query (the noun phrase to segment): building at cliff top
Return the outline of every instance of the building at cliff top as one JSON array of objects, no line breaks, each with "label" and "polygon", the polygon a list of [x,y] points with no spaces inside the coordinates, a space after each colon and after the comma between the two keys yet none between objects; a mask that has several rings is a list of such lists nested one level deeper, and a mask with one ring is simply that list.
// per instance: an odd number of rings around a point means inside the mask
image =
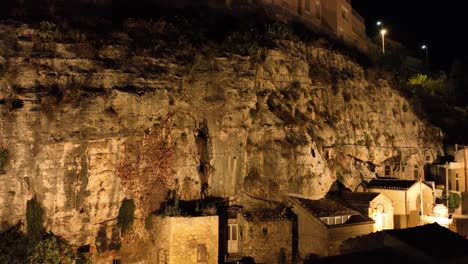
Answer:
[{"label": "building at cliff top", "polygon": [[350,0],[261,0],[263,4],[272,6],[278,9],[285,17],[294,19],[302,22],[314,30],[342,40],[346,43],[351,45],[357,48],[363,52],[367,53],[369,49],[368,44],[368,38],[366,34],[365,20],[353,9]]}]

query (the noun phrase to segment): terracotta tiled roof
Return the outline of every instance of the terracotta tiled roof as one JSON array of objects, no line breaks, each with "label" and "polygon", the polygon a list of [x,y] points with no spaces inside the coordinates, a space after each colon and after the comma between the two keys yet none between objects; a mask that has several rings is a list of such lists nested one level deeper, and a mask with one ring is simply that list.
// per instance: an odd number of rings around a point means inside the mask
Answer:
[{"label": "terracotta tiled roof", "polygon": [[262,209],[258,209],[254,211],[245,211],[243,212],[243,216],[249,221],[263,221],[282,220],[287,219],[290,217],[290,213],[288,208],[284,208],[268,209],[264,208]]},{"label": "terracotta tiled roof", "polygon": [[295,197],[290,198],[298,202],[301,206],[314,215],[318,217],[344,216],[353,215],[360,215],[360,213],[341,204],[335,201],[330,199],[324,198],[317,200],[312,200],[303,198]]},{"label": "terracotta tiled roof", "polygon": [[[368,259],[372,252],[376,253],[385,249],[389,249],[394,252],[403,256],[407,259],[415,260],[418,262],[404,262],[407,263],[468,263],[468,240],[460,235],[436,223],[403,229],[385,230],[357,237],[351,238],[343,243],[344,247],[351,251],[363,251],[360,253],[352,253],[351,255],[359,254],[366,263],[375,263],[375,259]],[[354,259],[347,254],[342,257],[348,263]],[[320,263],[345,263],[343,262],[317,262]],[[384,262],[387,263],[398,263],[396,262]]]},{"label": "terracotta tiled roof", "polygon": [[342,192],[341,194],[341,198],[345,201],[351,203],[369,203],[379,195],[380,195],[380,193],[370,192]]},{"label": "terracotta tiled roof", "polygon": [[368,183],[367,188],[387,189],[402,190],[406,190],[408,189],[416,183],[418,182],[414,180],[389,179],[373,179]]},{"label": "terracotta tiled roof", "polygon": [[412,228],[388,230],[382,231],[384,232],[406,243],[406,244],[423,251],[429,255],[437,257],[454,257],[458,255],[462,255],[467,256],[468,240],[460,235],[436,223],[428,224]]}]

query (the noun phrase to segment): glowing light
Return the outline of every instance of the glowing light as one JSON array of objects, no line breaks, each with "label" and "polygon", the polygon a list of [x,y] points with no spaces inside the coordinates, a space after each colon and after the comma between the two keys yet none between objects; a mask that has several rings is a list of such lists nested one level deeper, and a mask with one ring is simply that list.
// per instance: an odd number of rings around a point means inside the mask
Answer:
[{"label": "glowing light", "polygon": [[387,32],[387,30],[386,29],[382,29],[380,32],[383,37]]}]

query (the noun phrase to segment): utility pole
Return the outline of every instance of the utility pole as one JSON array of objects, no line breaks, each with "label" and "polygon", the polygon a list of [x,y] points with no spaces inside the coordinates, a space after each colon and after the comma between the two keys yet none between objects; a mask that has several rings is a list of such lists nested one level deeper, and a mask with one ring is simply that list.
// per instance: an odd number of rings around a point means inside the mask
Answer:
[{"label": "utility pole", "polygon": [[467,154],[468,148],[465,146],[463,146],[463,150],[464,164],[464,170],[465,186],[465,192],[468,192],[468,178],[467,180],[468,173],[467,158]]},{"label": "utility pole", "polygon": [[387,30],[386,29],[382,29],[380,32],[382,39],[382,54],[385,55],[385,35],[387,32]]},{"label": "utility pole", "polygon": [[424,224],[423,223],[422,218],[423,220],[424,213],[423,204],[423,200],[422,183],[422,177],[419,177],[420,196],[420,225]]},{"label": "utility pole", "polygon": [[450,162],[446,161],[445,169],[446,187],[445,185],[446,189],[446,200],[447,208],[449,208],[449,187],[448,189],[449,181],[449,171],[448,169],[449,163]]}]

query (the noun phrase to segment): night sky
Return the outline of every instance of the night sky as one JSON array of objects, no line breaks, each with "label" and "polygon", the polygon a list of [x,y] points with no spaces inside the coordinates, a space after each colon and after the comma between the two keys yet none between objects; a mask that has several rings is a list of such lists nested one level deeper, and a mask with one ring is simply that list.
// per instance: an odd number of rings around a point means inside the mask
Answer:
[{"label": "night sky", "polygon": [[463,6],[463,1],[441,1],[407,0],[394,0],[390,1],[376,0],[352,0],[353,7],[365,18],[368,35],[371,37],[378,33],[379,28],[375,22],[382,19],[384,26],[389,29],[388,37],[402,43],[406,47],[416,52],[424,59],[426,54],[420,49],[422,44],[427,44],[429,47],[429,61],[433,70],[448,70],[454,57],[460,57],[467,54],[466,49],[468,49],[468,13]]}]

